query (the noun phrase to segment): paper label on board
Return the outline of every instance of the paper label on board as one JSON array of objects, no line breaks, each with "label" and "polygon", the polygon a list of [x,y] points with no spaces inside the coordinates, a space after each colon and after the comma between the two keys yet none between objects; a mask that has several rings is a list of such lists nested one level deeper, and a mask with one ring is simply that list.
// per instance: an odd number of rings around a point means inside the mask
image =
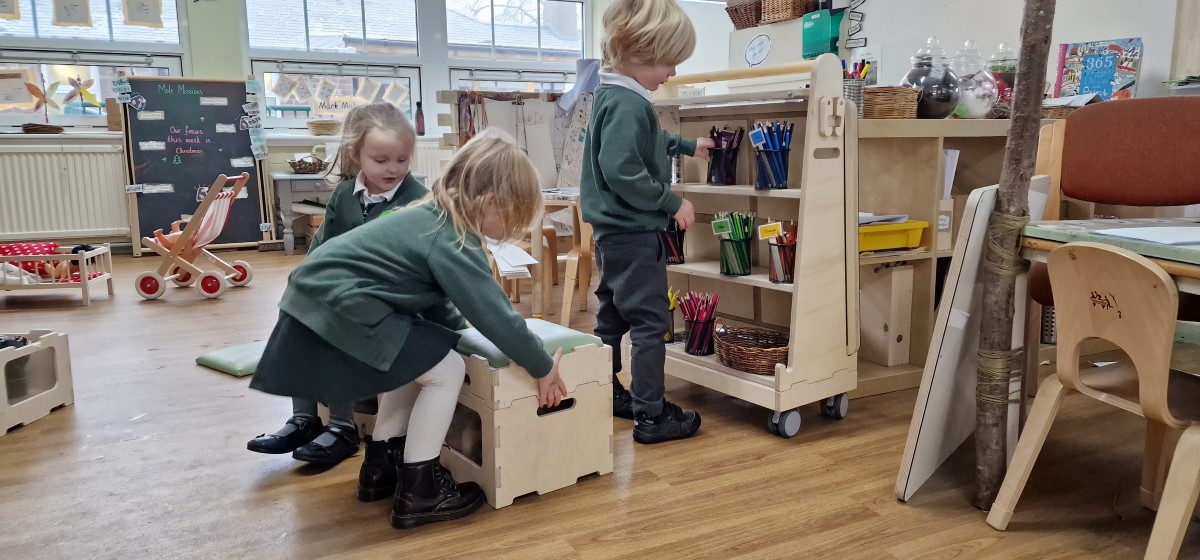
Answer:
[{"label": "paper label on board", "polygon": [[142,192],[145,194],[154,194],[173,193],[174,191],[173,184],[142,184]]},{"label": "paper label on board", "polygon": [[199,104],[202,106],[228,106],[228,99],[225,97],[199,97]]},{"label": "paper label on board", "polygon": [[131,94],[127,93],[118,93],[116,97],[117,102],[124,104],[131,102]]},{"label": "paper label on board", "polygon": [[866,47],[868,43],[866,38],[857,38],[855,39],[847,39],[845,42],[845,49],[861,48]]},{"label": "paper label on board", "polygon": [[758,231],[758,238],[761,240],[772,239],[782,235],[782,227],[780,222],[773,222],[759,226]]},{"label": "paper label on board", "polygon": [[142,141],[138,143],[140,150],[145,151],[164,151],[167,149],[166,142],[160,141]]},{"label": "paper label on board", "polygon": [[937,230],[946,230],[950,228],[951,222],[950,216],[944,215],[938,215]]},{"label": "paper label on board", "polygon": [[237,133],[237,126],[233,124],[219,123],[215,125],[215,133]]},{"label": "paper label on board", "polygon": [[730,220],[727,218],[713,220],[711,223],[713,233],[717,235],[727,234],[732,231],[732,226]]},{"label": "paper label on board", "polygon": [[142,111],[138,113],[138,120],[165,120],[165,111]]},{"label": "paper label on board", "polygon": [[236,168],[253,167],[254,165],[254,158],[250,157],[243,157],[241,158],[232,158],[230,161],[231,166]]},{"label": "paper label on board", "polygon": [[133,184],[125,186],[125,191],[128,195],[128,193],[139,193],[143,192],[143,184]]}]

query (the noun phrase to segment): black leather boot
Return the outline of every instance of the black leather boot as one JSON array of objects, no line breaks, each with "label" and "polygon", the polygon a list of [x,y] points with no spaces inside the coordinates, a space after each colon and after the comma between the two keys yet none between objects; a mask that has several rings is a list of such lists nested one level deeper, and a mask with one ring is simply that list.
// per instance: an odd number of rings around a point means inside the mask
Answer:
[{"label": "black leather boot", "polygon": [[382,441],[373,441],[369,435],[366,439],[366,449],[365,456],[360,472],[357,495],[359,500],[365,502],[370,502],[394,496],[397,488],[397,480],[398,468],[403,462],[403,454],[406,437],[401,436]]},{"label": "black leather boot", "polygon": [[482,489],[476,483],[470,482],[458,484],[453,481],[449,472],[441,466],[437,458],[416,463],[400,464],[398,471],[400,489],[396,494],[391,517],[392,527],[399,529],[416,528],[428,522],[453,520],[465,517],[480,507],[485,499]]}]

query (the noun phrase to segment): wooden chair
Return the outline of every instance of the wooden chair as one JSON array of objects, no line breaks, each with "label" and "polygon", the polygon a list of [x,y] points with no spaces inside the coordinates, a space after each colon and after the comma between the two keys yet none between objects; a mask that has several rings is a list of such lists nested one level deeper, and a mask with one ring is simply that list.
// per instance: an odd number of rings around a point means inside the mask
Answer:
[{"label": "wooden chair", "polygon": [[581,205],[577,202],[574,206],[575,220],[575,227],[573,232],[574,246],[568,254],[564,275],[564,284],[560,320],[562,326],[570,327],[570,320],[577,291],[578,311],[586,311],[588,303],[588,294],[593,268],[594,240],[592,225],[583,221],[581,213]]},{"label": "wooden chair", "polygon": [[[1169,369],[1174,337],[1174,319],[1178,310],[1178,291],[1172,278],[1149,259],[1120,248],[1096,243],[1069,243],[1049,253],[1048,269],[1056,300],[1056,316],[1058,321],[1057,372],[1042,381],[998,496],[988,516],[987,523],[998,530],[1005,530],[1064,396],[1074,391],[1147,418],[1142,491],[1162,495],[1161,483],[1169,465],[1170,474],[1146,558],[1175,558],[1196,501],[1200,480],[1200,388],[1200,378]],[[1122,349],[1130,359],[1102,367],[1080,369],[1079,360],[1082,342],[1092,338],[1104,339]],[[1186,429],[1170,463],[1167,440],[1173,431]]]},{"label": "wooden chair", "polygon": [[[1092,219],[1096,204],[1146,207],[1200,204],[1200,177],[1189,162],[1200,161],[1200,139],[1194,132],[1200,129],[1200,98],[1175,97],[1138,99],[1093,104],[1077,110],[1064,119],[1042,128],[1036,173],[1051,177],[1051,189],[1043,216],[1043,220]],[[1044,263],[1032,263],[1028,276],[1029,299],[1027,303],[1025,332],[1026,378],[1029,390],[1037,388],[1042,306],[1054,307],[1054,296]],[[1200,297],[1181,293],[1179,319],[1200,321]]]}]

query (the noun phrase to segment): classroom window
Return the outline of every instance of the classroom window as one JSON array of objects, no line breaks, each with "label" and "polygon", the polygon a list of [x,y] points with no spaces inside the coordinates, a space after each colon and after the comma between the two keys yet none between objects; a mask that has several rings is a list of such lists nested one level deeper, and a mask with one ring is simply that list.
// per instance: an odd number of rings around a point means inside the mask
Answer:
[{"label": "classroom window", "polygon": [[414,92],[419,92],[419,72],[416,68],[369,65],[343,65],[312,63],[282,63],[266,61],[252,61],[254,73],[263,79],[266,100],[264,125],[271,128],[306,128],[306,120],[320,118],[342,118],[353,106],[371,103],[385,102],[394,104],[411,119],[415,111]]},{"label": "classroom window", "polygon": [[105,116],[110,108],[105,100],[117,97],[112,90],[112,80],[122,71],[131,76],[181,76],[180,60],[175,57],[129,57],[96,55],[93,59],[81,58],[77,55],[63,56],[61,60],[49,59],[38,60],[32,56],[48,57],[51,53],[29,53],[27,58],[10,56],[11,51],[5,51],[0,59],[0,126],[17,126],[27,123],[46,123],[64,126],[106,126]]},{"label": "classroom window", "polygon": [[583,56],[584,36],[583,2],[562,0],[447,0],[447,34],[450,58],[536,62],[571,63]]},{"label": "classroom window", "polygon": [[565,92],[571,88],[575,80],[575,73],[526,72],[522,71],[497,71],[451,70],[451,84],[457,90],[510,92],[515,91],[535,93]]},{"label": "classroom window", "polygon": [[414,56],[418,55],[416,0],[247,0],[246,6],[249,47],[259,50],[295,50],[311,52],[362,54],[389,56]]},{"label": "classroom window", "polygon": [[50,39],[86,42],[153,43],[176,45],[180,43],[178,20],[178,8],[176,0],[93,0],[89,2],[69,2],[57,3],[53,0],[11,0],[8,6],[16,8],[16,13],[11,12],[0,13],[0,38],[4,36],[25,39]]}]

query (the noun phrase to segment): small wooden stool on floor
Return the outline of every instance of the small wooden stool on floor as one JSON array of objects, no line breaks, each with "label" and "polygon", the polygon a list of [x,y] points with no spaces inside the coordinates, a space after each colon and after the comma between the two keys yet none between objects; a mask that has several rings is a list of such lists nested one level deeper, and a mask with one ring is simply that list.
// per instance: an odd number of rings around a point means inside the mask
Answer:
[{"label": "small wooden stool on floor", "polygon": [[0,437],[4,436],[10,428],[27,424],[46,416],[59,407],[73,404],[73,384],[71,375],[70,356],[66,335],[45,330],[36,330],[26,334],[12,335],[26,337],[30,342],[24,347],[0,349],[0,373],[4,374],[0,387]]},{"label": "small wooden stool on floor", "polygon": [[463,331],[459,349],[467,362],[467,376],[440,460],[458,482],[471,481],[480,484],[494,509],[510,505],[516,497],[535,492],[542,494],[575,484],[580,477],[593,473],[606,474],[613,472],[612,421],[611,350],[594,337],[538,319],[526,319],[531,330],[543,339],[548,354],[564,348],[558,370],[570,393],[559,407],[544,410],[538,407],[536,381],[473,329]]}]

